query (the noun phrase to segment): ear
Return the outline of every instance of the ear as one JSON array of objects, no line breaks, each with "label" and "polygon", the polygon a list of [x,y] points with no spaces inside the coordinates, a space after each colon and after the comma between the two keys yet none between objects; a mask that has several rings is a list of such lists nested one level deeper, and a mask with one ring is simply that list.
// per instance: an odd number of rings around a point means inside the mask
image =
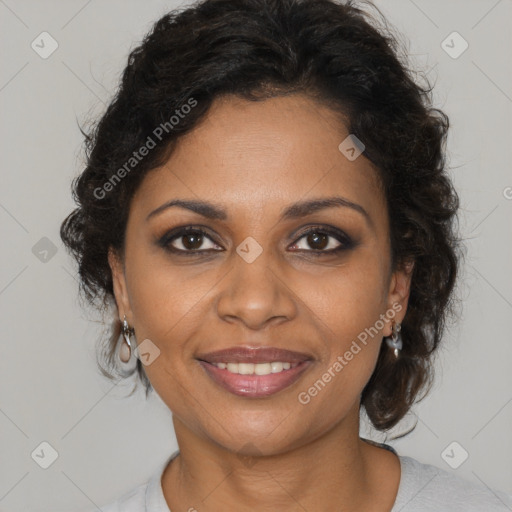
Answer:
[{"label": "ear", "polygon": [[124,263],[116,250],[110,247],[108,253],[108,260],[112,275],[114,294],[118,310],[120,320],[122,320],[125,314],[129,323],[131,319],[131,310],[128,297],[124,268]]},{"label": "ear", "polygon": [[[388,295],[388,310],[392,310],[396,312],[394,319],[396,322],[401,323],[406,314],[410,292],[411,283],[414,265],[414,261],[410,261],[405,263],[392,273]],[[391,328],[392,324],[391,322],[387,322],[384,336],[392,336]]]}]

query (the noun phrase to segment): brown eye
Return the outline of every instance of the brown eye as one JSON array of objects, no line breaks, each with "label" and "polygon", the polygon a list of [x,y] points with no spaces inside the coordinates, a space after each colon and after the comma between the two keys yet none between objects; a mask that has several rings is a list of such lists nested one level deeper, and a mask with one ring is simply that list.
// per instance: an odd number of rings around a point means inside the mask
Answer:
[{"label": "brown eye", "polygon": [[200,248],[203,242],[203,235],[201,234],[190,233],[179,238],[183,239],[182,240],[182,244],[185,248],[189,250],[198,249]]},{"label": "brown eye", "polygon": [[306,239],[309,246],[316,250],[322,250],[328,246],[329,236],[325,234],[317,232],[312,232],[307,235]]},{"label": "brown eye", "polygon": [[352,248],[356,245],[348,235],[334,228],[320,227],[310,229],[301,235],[299,239],[292,245],[292,249],[302,251],[308,252],[315,255],[327,255]]},{"label": "brown eye", "polygon": [[171,252],[184,254],[189,253],[198,253],[222,250],[203,229],[187,227],[174,230],[166,234],[159,240],[158,244],[165,249]]}]

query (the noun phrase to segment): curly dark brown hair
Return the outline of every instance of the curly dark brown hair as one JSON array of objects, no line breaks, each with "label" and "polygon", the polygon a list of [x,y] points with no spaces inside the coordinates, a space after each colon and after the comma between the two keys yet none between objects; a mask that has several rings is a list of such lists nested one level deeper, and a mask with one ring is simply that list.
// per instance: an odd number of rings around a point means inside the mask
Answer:
[{"label": "curly dark brown hair", "polygon": [[[172,11],[158,20],[139,46],[132,50],[119,87],[107,110],[85,135],[86,167],[73,182],[73,195],[78,207],[61,223],[61,238],[78,263],[82,297],[105,313],[113,302],[113,280],[107,257],[109,246],[122,254],[130,201],[147,172],[166,162],[181,135],[193,130],[217,97],[230,94],[253,101],[300,92],[327,106],[345,120],[348,130],[365,143],[364,156],[376,166],[388,205],[393,269],[414,260],[408,309],[402,324],[403,351],[397,361],[383,342],[374,373],[361,394],[361,404],[375,428],[384,431],[394,426],[432,385],[433,355],[444,333],[446,319],[455,313],[454,291],[461,253],[456,229],[459,200],[446,170],[445,149],[449,121],[446,114],[432,106],[432,88],[424,74],[411,70],[399,38],[378,9],[370,2],[315,0],[205,0],[180,10]],[[121,327],[117,316],[104,353],[108,366],[99,365],[103,373],[113,379],[116,367],[114,354]],[[156,146],[128,172],[125,164],[150,138]],[[138,359],[136,370],[148,393],[152,387]],[[179,115],[192,98],[195,103],[185,116]],[[179,116],[179,123],[169,122],[172,116]],[[412,78],[422,77],[423,87]]]}]

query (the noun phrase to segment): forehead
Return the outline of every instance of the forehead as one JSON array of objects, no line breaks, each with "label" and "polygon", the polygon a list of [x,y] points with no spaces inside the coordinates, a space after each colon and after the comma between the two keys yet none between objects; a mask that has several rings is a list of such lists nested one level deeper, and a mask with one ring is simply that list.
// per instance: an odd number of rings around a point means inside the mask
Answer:
[{"label": "forehead", "polygon": [[350,135],[341,117],[326,107],[303,95],[293,95],[254,102],[231,96],[216,99],[204,119],[190,132],[180,138],[172,155],[164,166],[147,174],[134,199],[137,209],[146,214],[171,199],[181,197],[211,201],[223,205],[234,217],[243,218],[248,213],[279,211],[286,205],[313,197],[340,195],[363,206],[370,214],[379,215],[385,206],[374,165],[362,155],[354,160],[347,159],[338,147]]}]

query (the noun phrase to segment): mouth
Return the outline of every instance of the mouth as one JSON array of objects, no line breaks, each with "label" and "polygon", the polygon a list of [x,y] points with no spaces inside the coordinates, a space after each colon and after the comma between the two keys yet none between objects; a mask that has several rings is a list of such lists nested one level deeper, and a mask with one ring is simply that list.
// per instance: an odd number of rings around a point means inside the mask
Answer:
[{"label": "mouth", "polygon": [[224,389],[236,395],[251,398],[260,398],[272,395],[290,386],[297,381],[312,363],[314,359],[307,354],[274,348],[262,347],[258,348],[238,347],[201,355],[197,357],[200,364],[210,378]]}]

